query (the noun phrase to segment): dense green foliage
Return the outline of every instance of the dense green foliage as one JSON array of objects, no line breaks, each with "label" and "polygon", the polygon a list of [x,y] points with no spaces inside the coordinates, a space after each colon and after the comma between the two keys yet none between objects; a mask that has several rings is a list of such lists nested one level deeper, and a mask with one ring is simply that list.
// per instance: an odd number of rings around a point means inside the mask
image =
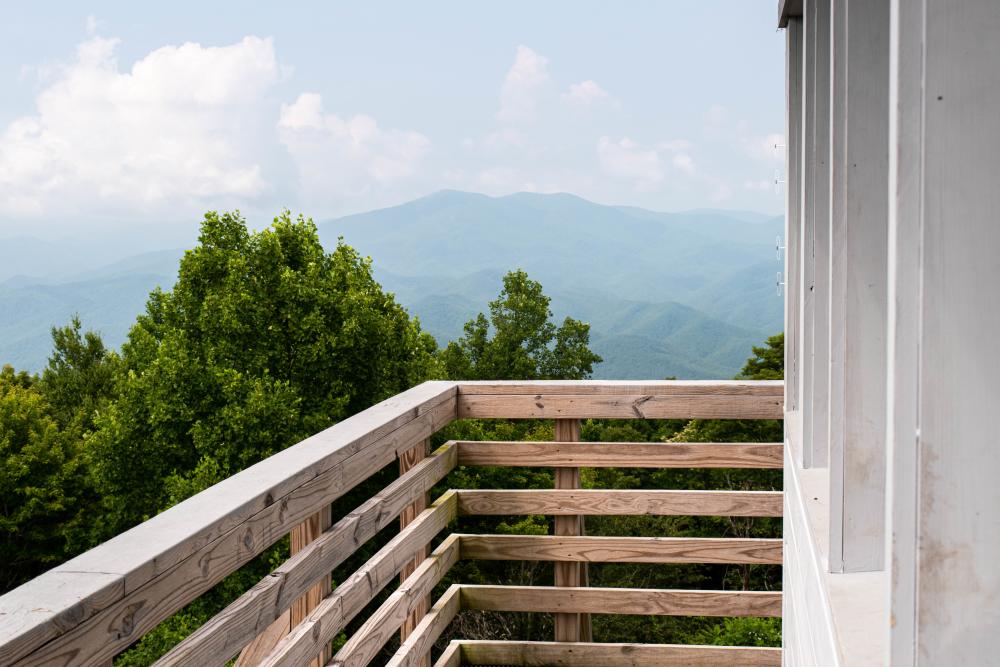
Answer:
[{"label": "dense green foliage", "polygon": [[482,313],[465,324],[463,337],[447,346],[442,355],[445,371],[450,380],[488,380],[582,379],[591,376],[593,365],[602,360],[589,349],[589,325],[567,316],[558,330],[551,320],[550,299],[544,294],[539,283],[530,279],[524,271],[509,272],[503,279],[503,289],[498,298],[489,303],[490,317]]},{"label": "dense green foliage", "polygon": [[435,343],[372,278],[370,262],[342,243],[328,255],[320,244],[312,221],[291,219],[286,211],[269,229],[251,234],[238,214],[206,214],[198,246],[185,254],[172,292],[155,291],[123,346],[116,381],[116,399],[100,417],[92,445],[99,482],[111,499],[108,509],[115,530],[131,525],[347,416],[422,381],[433,372]]},{"label": "dense green foliage", "polygon": [[[443,351],[373,278],[371,262],[343,243],[327,254],[311,221],[282,214],[264,231],[250,232],[240,215],[207,213],[197,247],[185,254],[173,289],[153,292],[119,353],[108,350],[97,333],[84,331],[78,318],[52,331],[53,353],[39,378],[5,367],[0,374],[0,537],[1,587],[9,588],[315,432],[426,379],[579,379],[589,377],[600,358],[591,350],[589,325],[568,317],[557,327],[541,285],[521,270],[506,274],[500,295]],[[593,619],[595,640],[770,645],[780,642],[780,621],[597,616]],[[152,631],[115,662],[124,665],[148,665],[287,557],[288,540],[282,540]],[[768,589],[780,586],[780,568],[756,566],[645,566],[606,564],[590,567],[591,585]],[[780,441],[780,422],[589,420],[583,423],[582,438],[594,441]],[[780,489],[781,471],[587,469],[581,472],[584,486],[596,488]],[[586,532],[597,535],[780,536],[780,522],[770,519],[731,519],[712,517],[591,517]],[[454,631],[469,637],[550,639],[551,616],[462,613]],[[436,444],[448,439],[552,440],[554,426],[548,421],[468,420],[453,423],[433,438]],[[443,582],[549,584],[552,564],[462,561]],[[551,488],[553,480],[550,469],[457,468],[439,487],[492,488]],[[461,517],[460,531],[544,534],[552,530],[551,517]],[[754,349],[740,376],[750,379],[781,378],[783,337],[779,335]],[[387,468],[334,503],[335,516],[350,511],[397,474]],[[392,536],[391,528],[366,545],[334,573],[335,584]]]}]

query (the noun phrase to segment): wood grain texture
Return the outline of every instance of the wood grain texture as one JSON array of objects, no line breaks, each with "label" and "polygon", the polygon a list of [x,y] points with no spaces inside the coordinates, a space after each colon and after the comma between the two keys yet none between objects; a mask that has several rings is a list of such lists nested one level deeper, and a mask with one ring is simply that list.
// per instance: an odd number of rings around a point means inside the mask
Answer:
[{"label": "wood grain texture", "polygon": [[511,641],[459,641],[452,643],[459,648],[460,661],[449,664],[484,665],[505,665],[522,667],[781,667],[782,649],[685,645],[598,643],[525,642]]},{"label": "wood grain texture", "polygon": [[783,464],[783,443],[619,443],[613,442],[457,441],[459,466],[501,466],[655,468],[755,468],[780,469]]},{"label": "wood grain texture", "polygon": [[435,662],[433,667],[461,667],[462,663],[462,657],[461,644],[456,641],[452,641],[445,649],[437,661]]},{"label": "wood grain texture", "polygon": [[604,563],[611,562],[662,563],[782,564],[782,539],[698,538],[676,537],[574,537],[515,535],[475,535],[461,534],[462,558],[477,560],[569,561]]},{"label": "wood grain texture", "polygon": [[621,490],[457,490],[459,513],[463,515],[633,515],[732,516],[766,516],[777,517],[782,515],[782,493],[761,491]]},{"label": "wood grain texture", "polygon": [[434,643],[451,622],[460,609],[460,585],[452,585],[447,590],[424,617],[411,635],[401,646],[394,656],[386,663],[386,667],[416,667],[430,651]]},{"label": "wood grain texture", "polygon": [[[315,608],[326,594],[330,592],[331,580],[328,572],[301,597],[296,599],[289,610],[273,622],[244,649],[235,663],[235,667],[255,667],[263,656],[269,652],[291,628],[301,622],[308,612]],[[291,555],[301,552],[310,543],[319,538],[325,530],[329,529],[332,521],[331,506],[325,508],[294,528],[290,534],[290,551]],[[327,646],[321,654],[310,663],[309,667],[321,667],[330,657],[330,650]]]},{"label": "wood grain texture", "polygon": [[783,397],[779,395],[753,394],[689,395],[569,394],[538,394],[508,395],[460,394],[458,400],[458,418],[474,418],[549,419],[588,419],[592,418],[631,419],[783,419]]},{"label": "wood grain texture", "polygon": [[462,381],[458,383],[458,392],[460,396],[478,395],[561,394],[588,395],[699,395],[703,396],[728,395],[758,395],[779,396],[783,394],[783,381],[664,380],[660,381],[611,380],[578,380],[488,381]]},{"label": "wood grain texture", "polygon": [[461,585],[462,608],[495,611],[528,612],[625,614],[630,615],[737,616],[780,617],[782,594],[778,592],[643,589],[611,588],[573,588],[518,586]]},{"label": "wood grain texture", "polygon": [[[455,386],[450,383],[425,383],[348,419],[241,472],[1,597],[0,606],[7,612],[0,623],[0,663],[31,665],[65,664],[98,665],[121,651],[150,629],[282,537],[297,524],[350,489],[345,480],[363,479],[383,466],[383,451],[402,449],[431,434],[454,417]],[[82,573],[68,579],[60,573]]]},{"label": "wood grain texture", "polygon": [[364,667],[374,658],[393,633],[397,631],[410,616],[413,610],[424,604],[434,587],[454,564],[458,561],[460,552],[460,538],[456,535],[451,535],[443,541],[389,597],[364,623],[351,637],[337,653],[330,664],[334,667]]},{"label": "wood grain texture", "polygon": [[[556,614],[554,620],[554,637],[556,641],[580,641],[589,638],[590,617],[579,614]],[[580,587],[587,584],[586,564],[579,561],[560,560],[553,564],[555,586]],[[554,531],[556,536],[579,536],[584,534],[584,518],[578,515],[561,515],[554,518]],[[580,440],[581,425],[579,419],[557,419],[554,424],[555,440],[559,442],[575,442]],[[556,489],[580,489],[580,468],[560,467],[555,469],[554,481]],[[589,626],[585,631],[584,625]]]},{"label": "wood grain texture", "polygon": [[[399,468],[400,474],[404,474],[426,457],[427,450],[431,444],[426,440],[399,455]],[[415,604],[409,616],[405,619],[400,628],[400,641],[404,642],[428,610],[430,603],[429,598]],[[404,509],[399,518],[399,524],[401,530],[411,523],[426,507],[426,493]],[[425,547],[416,552],[412,561],[405,565],[399,576],[401,585],[416,569],[419,565],[428,555],[428,551]],[[429,656],[419,663],[419,667],[430,667]]]},{"label": "wood grain texture", "polygon": [[456,517],[457,503],[454,492],[448,492],[442,496],[333,591],[304,622],[295,627],[261,663],[262,667],[297,667],[307,662],[326,644],[396,576],[419,549],[423,548]]},{"label": "wood grain texture", "polygon": [[276,632],[269,627],[275,618],[289,608],[296,597],[343,562],[360,546],[393,521],[416,498],[422,498],[430,488],[454,468],[456,458],[454,445],[444,445],[426,459],[339,521],[315,541],[309,544],[175,647],[157,662],[157,666],[194,664],[205,665],[221,665],[257,634]]}]

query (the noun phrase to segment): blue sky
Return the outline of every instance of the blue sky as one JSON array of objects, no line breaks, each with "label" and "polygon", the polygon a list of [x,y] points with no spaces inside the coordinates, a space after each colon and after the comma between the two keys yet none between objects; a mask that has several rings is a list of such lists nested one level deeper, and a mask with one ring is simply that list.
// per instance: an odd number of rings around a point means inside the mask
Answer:
[{"label": "blue sky", "polygon": [[784,203],[771,183],[782,162],[783,92],[783,36],[776,31],[773,0],[608,2],[581,1],[276,3],[202,2],[66,2],[56,11],[49,3],[19,3],[7,9],[0,27],[0,79],[6,93],[0,97],[0,232],[54,233],[102,225],[166,224],[194,217],[206,209],[238,207],[254,218],[288,207],[319,219],[399,203],[446,187],[499,195],[520,190],[571,192],[595,201],[667,210],[709,207],[781,212]]}]

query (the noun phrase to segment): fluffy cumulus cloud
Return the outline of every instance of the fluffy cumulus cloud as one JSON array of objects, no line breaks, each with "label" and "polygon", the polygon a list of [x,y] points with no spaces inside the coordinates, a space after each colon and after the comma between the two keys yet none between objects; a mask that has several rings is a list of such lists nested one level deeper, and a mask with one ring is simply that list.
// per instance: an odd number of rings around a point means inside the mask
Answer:
[{"label": "fluffy cumulus cloud", "polygon": [[248,139],[266,122],[258,102],[280,76],[272,41],[251,36],[229,46],[206,47],[193,43],[156,49],[123,72],[116,59],[117,40],[94,37],[80,45],[72,62],[57,69],[36,98],[36,113],[13,120],[0,134],[0,214],[21,215],[152,213],[202,207],[208,202],[214,206],[256,198],[269,189],[259,158]]},{"label": "fluffy cumulus cloud", "polygon": [[562,95],[563,100],[574,106],[585,107],[591,107],[604,105],[616,108],[620,106],[619,102],[598,84],[592,80],[586,80],[579,83],[571,84],[567,92]]},{"label": "fluffy cumulus cloud", "polygon": [[292,104],[282,105],[278,125],[280,139],[291,155],[298,169],[298,182],[306,201],[320,201],[335,205],[339,201],[366,197],[411,178],[430,146],[430,141],[420,132],[381,128],[372,117],[362,114],[346,117],[324,111],[322,97],[316,93],[303,93]]},{"label": "fluffy cumulus cloud", "polygon": [[503,122],[520,122],[533,119],[537,111],[538,97],[545,85],[549,82],[548,59],[526,46],[520,45],[516,49],[515,61],[507,73],[501,89],[501,105],[496,117]]}]

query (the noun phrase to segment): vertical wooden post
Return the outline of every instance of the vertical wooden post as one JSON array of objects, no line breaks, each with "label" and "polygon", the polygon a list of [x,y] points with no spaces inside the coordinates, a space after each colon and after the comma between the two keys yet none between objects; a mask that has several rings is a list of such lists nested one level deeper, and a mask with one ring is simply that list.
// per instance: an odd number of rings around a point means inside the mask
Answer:
[{"label": "vertical wooden post", "polygon": [[[591,641],[590,614],[560,613],[555,615],[555,640],[572,642]],[[555,562],[554,567],[556,586],[573,587],[586,586],[588,581],[587,564],[578,562]],[[583,516],[555,516],[555,535],[560,536],[584,535]],[[555,424],[555,441],[575,442],[580,440],[580,421],[576,419],[556,419]],[[555,468],[555,488],[560,489],[580,489],[580,468]]]},{"label": "vertical wooden post", "polygon": [[[429,445],[429,440],[424,440],[412,448],[402,453],[399,457],[399,467],[400,475],[407,472],[427,456]],[[400,642],[404,642],[412,633],[422,618],[426,615],[430,605],[430,596],[426,600],[421,601],[400,628]],[[416,518],[428,505],[425,493],[413,503],[405,508],[400,515],[400,529],[404,528]],[[416,554],[413,560],[406,564],[400,574],[400,582],[404,581],[419,565],[428,555],[428,549],[425,547]],[[418,667],[430,667],[430,655],[421,658]]]},{"label": "vertical wooden post", "polygon": [[[234,667],[250,667],[258,664],[292,628],[306,618],[309,614],[331,590],[331,578],[328,573],[304,595],[295,601],[290,609],[286,611],[241,652]],[[326,507],[293,528],[290,534],[290,550],[293,555],[319,537],[321,533],[331,526],[332,520],[331,506]],[[310,667],[321,667],[333,656],[329,646],[310,663]]]}]

